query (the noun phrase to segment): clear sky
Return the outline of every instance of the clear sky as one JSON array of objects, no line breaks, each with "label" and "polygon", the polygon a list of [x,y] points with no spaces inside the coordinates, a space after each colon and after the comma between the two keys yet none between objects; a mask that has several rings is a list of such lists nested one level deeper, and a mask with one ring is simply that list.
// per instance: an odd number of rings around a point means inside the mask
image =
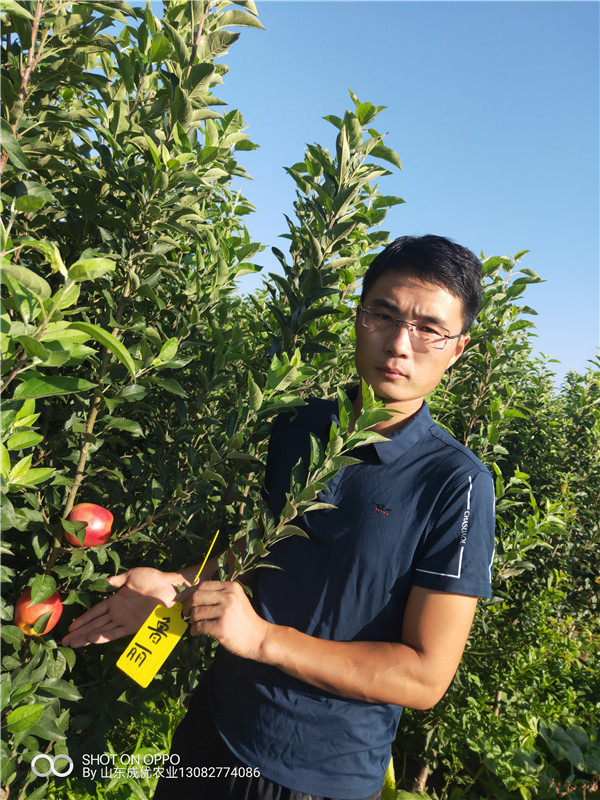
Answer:
[{"label": "clear sky", "polygon": [[[403,161],[403,169],[380,181],[381,192],[400,196],[407,202],[391,210],[382,226],[393,235],[436,233],[451,238],[486,256],[530,251],[521,264],[539,273],[547,282],[529,287],[523,301],[538,311],[536,349],[561,361],[553,367],[559,379],[571,368],[583,373],[600,346],[599,225],[599,3],[573,0],[555,2],[420,0],[314,1],[257,0],[259,14],[266,31],[245,28],[224,61],[231,69],[216,94],[243,114],[250,136],[261,149],[239,155],[254,181],[243,183],[244,193],[259,209],[247,222],[254,240],[286,250],[284,213],[291,213],[295,185],[282,169],[301,159],[305,144],[317,142],[333,150],[336,130],[321,118],[353,107],[348,88],[362,100],[388,107],[373,122]],[[254,260],[275,271],[277,263],[268,250]]]}]

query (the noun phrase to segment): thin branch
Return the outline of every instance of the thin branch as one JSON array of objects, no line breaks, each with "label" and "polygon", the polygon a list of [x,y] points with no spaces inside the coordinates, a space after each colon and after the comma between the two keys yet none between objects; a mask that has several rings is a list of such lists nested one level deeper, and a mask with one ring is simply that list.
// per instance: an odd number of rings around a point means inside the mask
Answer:
[{"label": "thin branch", "polygon": [[204,26],[208,17],[210,10],[214,3],[213,0],[209,0],[205,3],[205,7],[203,16],[197,27],[196,35],[193,43],[189,61],[185,77],[186,79],[190,76],[191,69],[194,64],[196,57],[202,38],[204,30]]}]

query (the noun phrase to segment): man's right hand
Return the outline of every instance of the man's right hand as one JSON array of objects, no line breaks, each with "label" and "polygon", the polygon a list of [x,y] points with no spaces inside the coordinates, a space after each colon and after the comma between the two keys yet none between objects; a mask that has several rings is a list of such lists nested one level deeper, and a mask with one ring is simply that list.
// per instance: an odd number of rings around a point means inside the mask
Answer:
[{"label": "man's right hand", "polygon": [[93,643],[101,644],[136,633],[157,604],[169,607],[173,605],[178,592],[177,585],[184,583],[182,575],[175,573],[166,573],[152,568],[138,567],[107,579],[118,592],[94,606],[73,621],[69,627],[69,631],[62,641],[64,646],[79,647]]}]

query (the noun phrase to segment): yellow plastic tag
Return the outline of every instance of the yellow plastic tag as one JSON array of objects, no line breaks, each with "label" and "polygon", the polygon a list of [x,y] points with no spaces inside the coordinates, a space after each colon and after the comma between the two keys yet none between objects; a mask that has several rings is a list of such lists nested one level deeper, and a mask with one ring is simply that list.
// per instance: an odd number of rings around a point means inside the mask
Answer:
[{"label": "yellow plastic tag", "polygon": [[[188,627],[188,622],[182,618],[182,604],[178,602],[169,608],[158,604],[135,635],[117,662],[117,667],[144,688],[148,686]],[[219,531],[217,531],[193,583],[197,581],[206,563],[218,536]]]}]

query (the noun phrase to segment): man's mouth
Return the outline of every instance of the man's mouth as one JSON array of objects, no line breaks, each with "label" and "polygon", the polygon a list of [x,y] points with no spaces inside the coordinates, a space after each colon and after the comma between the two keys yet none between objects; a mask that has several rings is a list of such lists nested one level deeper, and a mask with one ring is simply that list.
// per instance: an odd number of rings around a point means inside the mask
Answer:
[{"label": "man's mouth", "polygon": [[388,366],[382,366],[376,368],[384,377],[391,380],[396,380],[401,379],[407,377],[405,373],[392,367]]}]

